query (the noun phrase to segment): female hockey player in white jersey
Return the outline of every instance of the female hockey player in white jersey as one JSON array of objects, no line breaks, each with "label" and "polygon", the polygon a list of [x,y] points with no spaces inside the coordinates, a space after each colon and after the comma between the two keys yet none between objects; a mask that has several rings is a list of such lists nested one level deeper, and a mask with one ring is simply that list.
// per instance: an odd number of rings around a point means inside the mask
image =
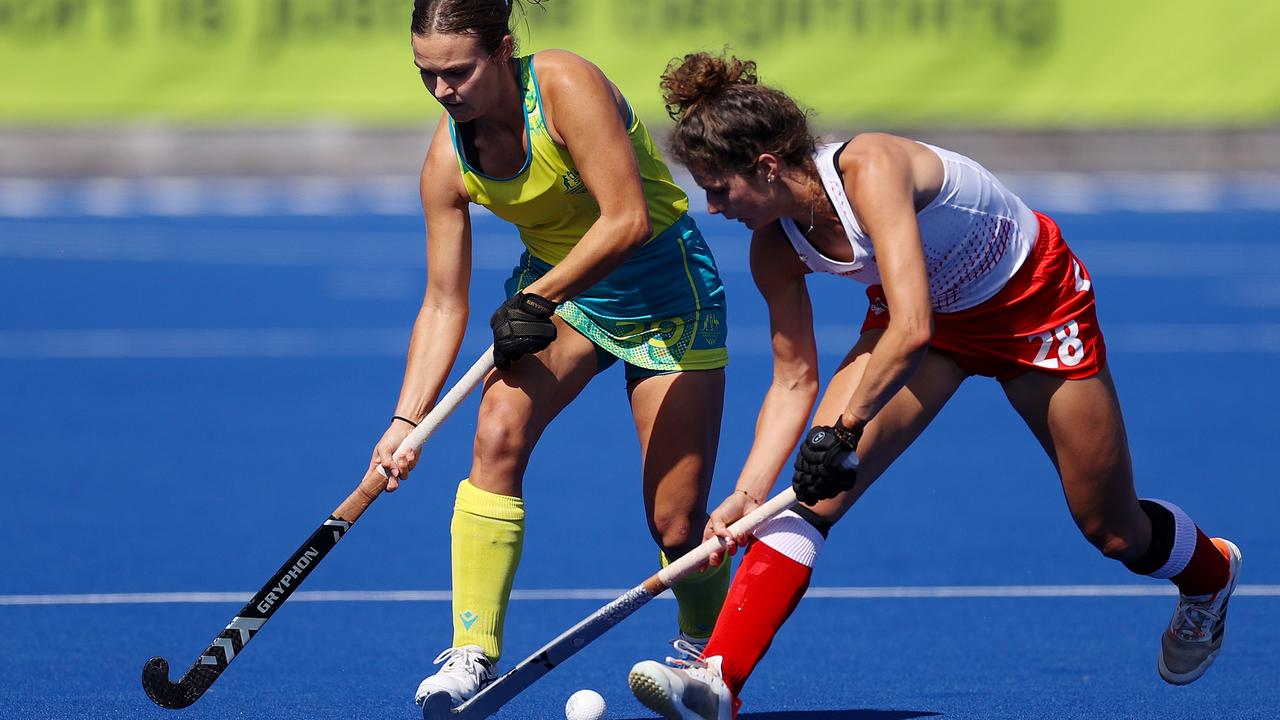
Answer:
[{"label": "female hockey player in white jersey", "polygon": [[[835,144],[816,146],[803,113],[787,95],[757,83],[754,63],[698,53],[672,63],[662,80],[668,106],[677,122],[670,141],[673,157],[687,165],[706,196],[709,211],[744,223],[752,232],[749,264],[769,309],[775,376],[761,407],[754,443],[733,492],[712,514],[705,536],[721,535],[734,547],[750,540],[729,534],[727,525],[755,507],[768,492],[803,433],[792,482],[801,504],[756,531],[702,658],[676,669],[649,660],[634,666],[629,679],[637,698],[667,718],[731,718],[744,683],[803,594],[827,531],[914,440],[969,375],[994,377],[1056,466],[1071,514],[1085,537],[1104,554],[1139,574],[1172,580],[1182,594],[1160,650],[1158,672],[1169,683],[1186,684],[1203,674],[1220,649],[1227,602],[1237,578],[1241,552],[1227,540],[1208,538],[1176,504],[1137,497],[1125,431],[1097,320],[1091,276],[1066,245],[1054,220],[1033,211],[979,164],[959,154],[897,136],[869,132]],[[859,337],[821,396],[812,428],[805,428],[818,393],[817,353],[806,274],[833,273],[868,284],[869,305]]]}]

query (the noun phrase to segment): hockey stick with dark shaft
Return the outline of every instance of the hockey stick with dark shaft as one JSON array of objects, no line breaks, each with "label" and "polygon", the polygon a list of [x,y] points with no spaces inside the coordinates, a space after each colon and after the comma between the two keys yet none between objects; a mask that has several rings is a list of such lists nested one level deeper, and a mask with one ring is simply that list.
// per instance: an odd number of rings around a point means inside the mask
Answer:
[{"label": "hockey stick with dark shaft", "polygon": [[[451,708],[448,693],[435,693],[427,697],[423,705],[423,720],[478,720],[489,717],[505,704],[553,669],[677,582],[691,574],[708,561],[711,554],[723,546],[719,537],[708,540],[635,587],[593,613],[522,661],[511,670],[491,683],[472,698],[456,708]],[[789,487],[733,524],[729,529],[736,534],[750,533],[770,518],[796,505],[795,491]]]},{"label": "hockey stick with dark shaft", "polygon": [[[149,698],[162,708],[177,709],[188,707],[201,697],[275,612],[345,534],[350,527],[385,489],[387,481],[384,471],[379,466],[368,472],[359,485],[333,513],[271,577],[267,584],[259,590],[176,683],[169,680],[169,664],[164,657],[152,657],[142,668],[142,684]],[[397,451],[420,447],[441,423],[482,380],[493,367],[493,349],[491,345],[459,381],[452,387],[423,420],[402,442]]]}]

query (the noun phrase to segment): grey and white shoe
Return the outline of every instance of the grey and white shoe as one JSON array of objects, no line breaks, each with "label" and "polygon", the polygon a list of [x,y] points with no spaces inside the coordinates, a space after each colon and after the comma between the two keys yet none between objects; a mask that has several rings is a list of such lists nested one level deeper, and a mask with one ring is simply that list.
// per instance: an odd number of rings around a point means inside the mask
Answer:
[{"label": "grey and white shoe", "polygon": [[667,664],[651,661],[643,661],[634,665],[629,674],[628,683],[635,697],[645,706],[661,715],[666,720],[732,720],[736,702],[722,677],[722,658],[718,656],[705,658],[692,646],[681,639],[673,643],[681,657],[667,659]]},{"label": "grey and white shoe", "polygon": [[1168,630],[1163,635],[1158,667],[1161,677],[1170,684],[1185,685],[1201,677],[1219,654],[1223,639],[1229,599],[1236,586],[1243,556],[1237,546],[1225,539],[1214,538],[1213,542],[1228,557],[1230,564],[1229,578],[1225,587],[1213,594],[1196,596],[1181,595]]},{"label": "grey and white shoe", "polygon": [[438,671],[421,682],[415,694],[415,703],[421,707],[431,698],[434,706],[440,696],[447,695],[450,707],[456,707],[472,697],[496,678],[496,669],[481,647],[476,645],[447,648],[436,657],[434,664],[443,666]]}]

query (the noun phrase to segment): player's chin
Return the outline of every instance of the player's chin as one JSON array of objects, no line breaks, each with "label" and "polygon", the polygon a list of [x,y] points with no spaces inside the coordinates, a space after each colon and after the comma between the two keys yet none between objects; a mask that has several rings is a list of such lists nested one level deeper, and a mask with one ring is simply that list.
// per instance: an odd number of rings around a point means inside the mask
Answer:
[{"label": "player's chin", "polygon": [[751,216],[742,216],[736,219],[750,230],[754,231],[767,226],[771,223],[776,221],[778,218],[768,215],[755,215]]},{"label": "player's chin", "polygon": [[469,122],[475,119],[478,114],[472,106],[462,103],[442,103],[444,108],[454,122],[462,123]]}]

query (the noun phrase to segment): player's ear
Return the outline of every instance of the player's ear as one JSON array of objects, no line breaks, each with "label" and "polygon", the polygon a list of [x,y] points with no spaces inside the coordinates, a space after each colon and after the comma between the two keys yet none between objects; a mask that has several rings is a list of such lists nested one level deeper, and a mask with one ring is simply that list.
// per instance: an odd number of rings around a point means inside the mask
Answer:
[{"label": "player's ear", "polygon": [[754,166],[758,177],[770,183],[777,181],[779,173],[781,169],[781,161],[777,156],[771,153],[763,153],[756,158]]},{"label": "player's ear", "polygon": [[496,63],[504,64],[512,59],[514,55],[515,43],[513,36],[508,34],[503,37],[498,47],[493,53],[492,58]]}]

